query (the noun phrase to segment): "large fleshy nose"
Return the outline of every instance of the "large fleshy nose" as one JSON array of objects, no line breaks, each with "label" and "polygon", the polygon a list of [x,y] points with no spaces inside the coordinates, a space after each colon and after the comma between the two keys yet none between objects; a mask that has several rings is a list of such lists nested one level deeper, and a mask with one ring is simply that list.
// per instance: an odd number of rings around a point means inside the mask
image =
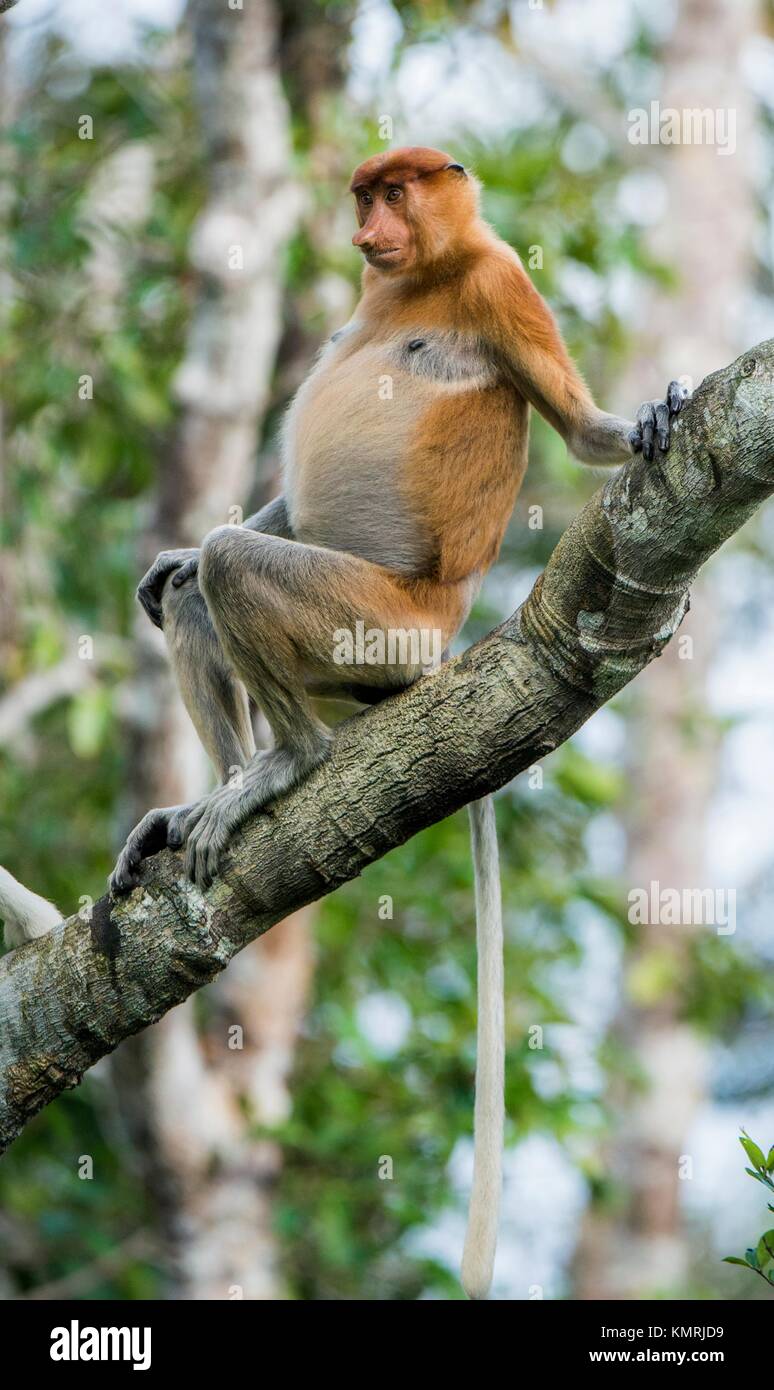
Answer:
[{"label": "large fleshy nose", "polygon": [[373,219],[368,219],[364,225],[356,232],[352,239],[353,246],[367,249],[375,245],[378,239],[378,232],[373,223]]}]

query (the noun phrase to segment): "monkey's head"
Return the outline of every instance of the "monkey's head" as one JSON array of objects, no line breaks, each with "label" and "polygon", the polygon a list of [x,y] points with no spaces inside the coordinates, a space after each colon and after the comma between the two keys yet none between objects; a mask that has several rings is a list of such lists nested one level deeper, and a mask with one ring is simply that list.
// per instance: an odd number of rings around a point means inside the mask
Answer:
[{"label": "monkey's head", "polygon": [[374,156],[359,166],[353,174],[350,187],[355,199],[359,228],[352,243],[362,251],[368,264],[378,271],[392,274],[427,269],[451,255],[458,254],[470,240],[478,222],[478,183],[450,154],[426,147],[404,147]]}]

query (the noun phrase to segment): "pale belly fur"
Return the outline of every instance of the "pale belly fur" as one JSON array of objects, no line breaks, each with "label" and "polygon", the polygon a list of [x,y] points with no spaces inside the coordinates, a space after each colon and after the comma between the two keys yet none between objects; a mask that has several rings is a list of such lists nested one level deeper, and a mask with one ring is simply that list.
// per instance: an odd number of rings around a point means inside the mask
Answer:
[{"label": "pale belly fur", "polygon": [[329,343],[318,364],[297,395],[287,417],[284,438],[284,489],[294,533],[303,542],[344,550],[403,573],[417,573],[431,560],[434,541],[410,514],[402,490],[403,474],[424,412],[444,397],[477,392],[494,380],[493,372],[480,355],[446,335],[423,336],[421,330],[412,337],[404,333],[391,342],[366,343],[356,351],[343,351],[345,340]]}]

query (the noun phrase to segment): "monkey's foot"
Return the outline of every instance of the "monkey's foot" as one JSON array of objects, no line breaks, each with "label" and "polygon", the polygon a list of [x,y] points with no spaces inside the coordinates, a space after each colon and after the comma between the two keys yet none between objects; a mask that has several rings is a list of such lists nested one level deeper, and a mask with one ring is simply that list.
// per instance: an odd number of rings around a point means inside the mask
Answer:
[{"label": "monkey's foot", "polygon": [[182,824],[182,841],[187,842],[186,873],[201,888],[206,888],[218,873],[222,857],[237,829],[256,812],[273,799],[299,782],[326,757],[329,743],[325,740],[314,755],[278,748],[257,753],[243,771],[241,785],[227,784],[217,789],[191,809]]},{"label": "monkey's foot", "polygon": [[690,389],[677,380],[673,380],[668,386],[665,400],[646,402],[638,409],[634,428],[629,435],[629,443],[634,453],[641,452],[648,462],[654,458],[654,443],[663,452],[667,451],[670,445],[672,420],[677,416],[690,396]]},{"label": "monkey's foot", "polygon": [[138,869],[143,859],[159,852],[166,847],[177,848],[182,842],[177,829],[192,809],[189,804],[150,810],[130,833],[109,880],[109,890],[115,897],[128,893],[139,884]]}]

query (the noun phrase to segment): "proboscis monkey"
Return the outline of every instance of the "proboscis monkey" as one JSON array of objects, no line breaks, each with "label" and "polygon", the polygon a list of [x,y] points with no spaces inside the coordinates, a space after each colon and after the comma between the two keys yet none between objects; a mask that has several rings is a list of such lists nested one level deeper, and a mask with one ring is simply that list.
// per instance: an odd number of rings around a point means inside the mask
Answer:
[{"label": "proboscis monkey", "polygon": [[[672,381],[664,402],[643,404],[633,424],[598,409],[566,350],[554,319],[511,248],[480,218],[478,181],[448,154],[422,147],[382,152],[362,164],[351,179],[359,228],[352,240],[365,256],[361,298],[353,316],[331,339],[291,405],[284,428],[284,492],[243,525],[216,526],[196,550],[162,552],[142,582],[137,595],[154,623],[163,628],[183,699],[222,785],[194,805],[152,810],[130,835],[110,881],[115,894],[135,887],[141,859],[165,846],[186,848],[186,870],[202,888],[209,884],[238,825],[325,760],[332,738],[311,703],[313,694],[345,695],[370,704],[420,678],[431,650],[445,650],[462,625],[500,546],[526,467],[530,405],[558,430],[578,460],[613,466],[641,449],[647,459],[669,447],[670,425],[686,394]],[[461,1278],[470,1297],[484,1297],[490,1284],[495,1250],[503,1125],[503,1001],[499,874],[493,810],[488,798],[471,807],[479,944],[479,1008],[474,1177]],[[359,628],[384,639],[370,648],[374,660],[341,664],[342,636]],[[263,710],[275,740],[270,751],[255,751],[248,696]]]}]

